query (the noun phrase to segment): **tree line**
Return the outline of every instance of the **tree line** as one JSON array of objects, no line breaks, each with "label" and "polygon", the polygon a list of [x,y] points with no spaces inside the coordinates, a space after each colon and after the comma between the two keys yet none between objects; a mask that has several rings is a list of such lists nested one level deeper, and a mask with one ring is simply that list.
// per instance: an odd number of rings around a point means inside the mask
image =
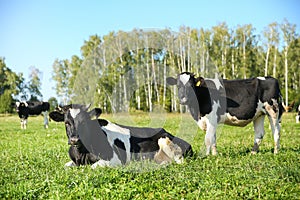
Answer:
[{"label": "tree line", "polygon": [[216,74],[220,77],[228,79],[240,79],[258,76],[273,76],[279,80],[283,97],[287,105],[290,100],[299,101],[300,75],[300,39],[296,31],[296,26],[285,20],[281,24],[275,23],[267,25],[261,35],[255,33],[255,28],[250,24],[229,28],[226,23],[222,23],[209,29],[196,29],[181,25],[178,32],[174,32],[169,29],[157,30],[147,30],[135,29],[129,32],[120,31],[116,32],[111,32],[103,36],[93,35],[86,40],[81,48],[81,56],[73,55],[71,59],[55,60],[53,64],[53,78],[56,82],[56,94],[67,103],[91,103],[102,108],[106,112],[125,112],[132,110],[154,111],[155,106],[159,106],[171,112],[185,110],[178,104],[176,88],[166,86],[166,76],[173,76],[184,71],[190,71],[200,76],[214,78]]},{"label": "tree line", "polygon": [[[55,82],[55,92],[63,104],[76,103],[92,104],[101,108],[106,112],[125,112],[139,110],[152,112],[158,107],[171,112],[185,112],[185,106],[179,106],[176,87],[171,87],[166,84],[166,77],[175,76],[181,72],[188,71],[206,78],[213,78],[217,76],[228,79],[240,79],[261,76],[273,76],[279,80],[282,94],[286,104],[294,100],[299,104],[300,98],[299,90],[300,86],[300,38],[295,25],[285,20],[281,23],[272,23],[266,26],[261,34],[257,34],[255,29],[251,24],[241,25],[231,28],[224,22],[207,29],[182,26],[175,32],[169,29],[151,30],[134,29],[130,32],[118,31],[113,31],[104,36],[92,35],[81,45],[81,55],[74,55],[70,58],[62,59],[56,59],[52,65],[53,69],[52,77]],[[27,99],[40,96],[38,87],[34,90],[34,85],[38,86],[38,81],[34,83],[34,75],[31,79],[33,84],[25,83],[22,75],[13,73],[9,75],[9,68],[5,67],[4,59],[0,59],[1,63],[0,80],[7,80],[5,85],[3,81],[0,82],[0,98],[2,99],[25,95]],[[35,67],[33,71],[39,70]]]}]

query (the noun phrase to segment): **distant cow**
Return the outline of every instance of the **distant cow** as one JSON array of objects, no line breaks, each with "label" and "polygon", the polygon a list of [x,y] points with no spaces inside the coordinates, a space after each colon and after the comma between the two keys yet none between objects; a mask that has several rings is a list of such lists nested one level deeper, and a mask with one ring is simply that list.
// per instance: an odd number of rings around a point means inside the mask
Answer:
[{"label": "distant cow", "polygon": [[50,104],[47,102],[29,102],[31,101],[26,102],[20,101],[22,102],[16,102],[16,111],[18,114],[20,118],[21,122],[21,127],[22,129],[26,129],[28,116],[35,115],[39,115],[44,111],[49,111],[50,107]]},{"label": "distant cow", "polygon": [[218,123],[222,123],[234,126],[239,126],[243,127],[253,121],[255,133],[254,145],[251,153],[255,153],[259,150],[259,146],[264,136],[264,119],[267,114],[270,121],[275,143],[274,153],[278,153],[280,145],[280,121],[283,110],[282,103],[282,99],[279,87],[278,81],[271,77],[262,77],[238,80],[212,79],[205,79],[201,77],[196,78],[192,73],[187,72],[183,72],[176,77],[178,78],[168,77],[166,82],[170,85],[177,85],[180,104],[187,105],[193,118],[201,129],[206,131],[205,141],[206,147],[206,155],[210,154],[210,149],[213,155],[217,154],[216,139],[216,130]]},{"label": "distant cow", "polygon": [[295,103],[295,101],[292,101],[292,103],[288,105],[285,105],[283,101],[282,104],[283,107],[285,112],[289,112],[293,110]]},{"label": "distant cow", "polygon": [[298,107],[298,112],[296,116],[296,123],[299,123],[300,117],[300,104]]},{"label": "distant cow", "polygon": [[[99,166],[114,166],[126,164],[132,160],[149,159],[153,159],[158,163],[167,163],[172,160],[178,163],[182,163],[182,157],[192,153],[191,145],[179,138],[175,137],[162,128],[142,128],[119,125],[103,119],[90,119],[95,116],[98,117],[101,113],[101,109],[96,108],[88,112],[88,107],[76,104],[65,106],[58,110],[54,111],[49,114],[50,118],[56,121],[65,123],[66,131],[70,145],[69,154],[72,161],[67,163],[66,166],[77,166],[81,165],[92,164],[92,168]],[[165,147],[160,150],[160,146]]]}]

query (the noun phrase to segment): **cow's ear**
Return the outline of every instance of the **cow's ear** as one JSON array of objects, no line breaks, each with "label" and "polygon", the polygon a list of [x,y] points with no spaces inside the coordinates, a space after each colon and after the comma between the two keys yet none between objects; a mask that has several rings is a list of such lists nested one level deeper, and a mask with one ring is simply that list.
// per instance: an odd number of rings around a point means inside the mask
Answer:
[{"label": "cow's ear", "polygon": [[53,120],[57,122],[63,122],[64,120],[64,114],[60,112],[56,111],[53,111],[49,113],[49,117]]},{"label": "cow's ear", "polygon": [[96,119],[101,115],[102,111],[100,108],[96,108],[92,109],[89,113],[89,115],[91,118],[95,116],[96,118]]},{"label": "cow's ear", "polygon": [[175,78],[171,77],[167,77],[167,79],[166,80],[168,85],[176,85],[177,84],[177,80]]},{"label": "cow's ear", "polygon": [[197,77],[195,80],[196,86],[199,87],[203,85],[204,83],[204,78],[202,77]]}]

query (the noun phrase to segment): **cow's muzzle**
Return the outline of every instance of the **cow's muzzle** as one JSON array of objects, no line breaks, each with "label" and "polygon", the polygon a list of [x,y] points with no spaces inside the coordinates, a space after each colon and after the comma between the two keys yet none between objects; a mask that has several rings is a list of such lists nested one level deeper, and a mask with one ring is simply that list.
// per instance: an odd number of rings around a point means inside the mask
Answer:
[{"label": "cow's muzzle", "polygon": [[73,138],[69,138],[71,139],[69,140],[71,145],[76,145],[80,144],[79,140],[80,142],[79,138],[75,137],[71,137]]}]

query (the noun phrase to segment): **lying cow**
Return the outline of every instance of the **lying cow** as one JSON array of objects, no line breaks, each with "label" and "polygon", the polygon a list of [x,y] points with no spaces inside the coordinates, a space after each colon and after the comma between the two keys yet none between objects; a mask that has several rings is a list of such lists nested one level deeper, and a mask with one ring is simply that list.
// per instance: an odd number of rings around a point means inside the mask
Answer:
[{"label": "lying cow", "polygon": [[[167,163],[172,160],[178,163],[182,162],[181,157],[188,155],[193,152],[192,151],[191,145],[179,138],[173,136],[162,128],[142,128],[119,125],[103,119],[91,119],[92,117],[101,115],[101,109],[96,108],[88,112],[88,107],[82,105],[75,104],[71,105],[65,106],[59,111],[57,110],[50,113],[50,118],[56,121],[60,122],[64,121],[69,142],[71,146],[69,150],[69,154],[72,161],[67,163],[66,166],[77,166],[81,165],[92,164],[92,168],[99,166],[114,166],[126,164],[132,160],[149,159],[153,159],[158,163]],[[165,147],[160,149],[159,145]],[[163,138],[166,140],[159,140]],[[167,149],[165,152],[163,148]]]},{"label": "lying cow", "polygon": [[49,111],[50,107],[50,104],[47,102],[32,102],[30,101],[26,102],[20,101],[22,102],[16,102],[16,111],[18,114],[21,121],[21,129],[26,129],[27,127],[27,120],[29,116],[34,115],[39,115],[44,111]]},{"label": "lying cow", "polygon": [[187,105],[193,118],[201,129],[206,131],[205,142],[207,156],[211,150],[213,155],[217,155],[216,138],[216,129],[218,124],[222,123],[234,126],[239,126],[243,127],[253,121],[255,133],[254,145],[252,150],[252,154],[258,152],[260,143],[264,136],[264,119],[267,114],[272,129],[275,145],[274,153],[278,153],[280,145],[280,121],[283,110],[282,103],[282,99],[279,87],[278,81],[271,77],[256,78],[240,80],[205,79],[201,77],[196,78],[192,73],[187,72],[183,72],[176,77],[178,78],[168,77],[166,82],[170,85],[177,85],[180,104]]}]

